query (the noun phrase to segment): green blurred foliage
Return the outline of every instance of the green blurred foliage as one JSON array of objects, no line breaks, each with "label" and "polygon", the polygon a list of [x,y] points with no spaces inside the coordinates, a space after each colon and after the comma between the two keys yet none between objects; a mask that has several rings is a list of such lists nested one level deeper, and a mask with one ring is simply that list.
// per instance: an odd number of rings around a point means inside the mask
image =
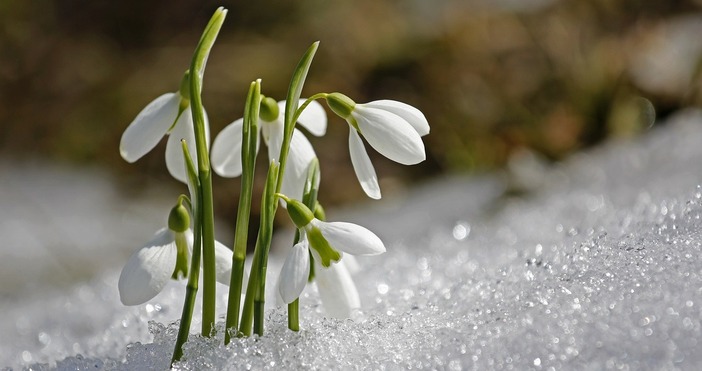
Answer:
[{"label": "green blurred foliage", "polygon": [[[641,62],[641,53],[665,33],[670,22],[701,12],[699,1],[635,0],[556,1],[552,0],[440,0],[238,1],[175,1],[3,0],[0,5],[0,147],[3,156],[41,156],[66,161],[107,166],[123,177],[126,188],[137,189],[147,181],[168,179],[161,147],[131,166],[120,159],[117,148],[122,131],[148,102],[162,93],[176,90],[204,25],[217,5],[229,8],[228,18],[208,63],[205,79],[204,100],[210,117],[213,136],[242,113],[248,82],[261,77],[265,94],[282,100],[293,67],[310,42],[322,41],[304,93],[340,91],[360,102],[386,98],[407,102],[423,110],[433,128],[426,140],[428,162],[412,167],[399,166],[369,150],[386,195],[407,182],[440,173],[492,169],[503,166],[514,152],[528,147],[554,160],[613,136],[629,136],[649,128],[654,112],[660,118],[679,108],[700,104],[699,54],[690,78],[668,90],[638,82],[631,66]],[[348,201],[361,196],[348,156],[346,123],[332,116],[325,140],[311,139],[321,159],[323,187],[339,189],[322,193],[327,203]],[[239,181],[217,182],[222,201],[235,200]]]}]

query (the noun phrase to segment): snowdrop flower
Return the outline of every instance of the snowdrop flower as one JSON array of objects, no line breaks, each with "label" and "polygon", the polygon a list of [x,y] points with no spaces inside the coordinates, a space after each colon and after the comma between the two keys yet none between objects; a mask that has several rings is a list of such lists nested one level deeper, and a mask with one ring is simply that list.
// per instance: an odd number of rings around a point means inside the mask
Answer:
[{"label": "snowdrop flower", "polygon": [[[242,160],[241,155],[243,118],[235,121],[223,129],[214,140],[211,155],[211,161],[214,171],[221,176],[228,177],[236,177],[242,173]],[[311,144],[304,134],[295,128],[291,140],[281,192],[295,198],[301,198],[309,164],[316,156]],[[284,123],[285,101],[276,102],[271,97],[266,97],[261,101],[260,122],[260,130],[268,149],[268,155],[269,161],[278,161],[283,139]],[[316,136],[321,136],[325,134],[327,121],[326,114],[322,106],[317,101],[312,101],[300,115],[298,121],[304,127],[312,134]],[[300,100],[301,105],[305,100]]]},{"label": "snowdrop flower", "polygon": [[391,100],[380,100],[358,105],[348,97],[340,93],[332,93],[325,96],[330,108],[338,115],[346,120],[350,126],[349,149],[353,166],[358,179],[363,189],[368,196],[374,199],[381,199],[381,194],[376,173],[359,135],[359,132],[376,151],[393,161],[406,165],[416,164],[425,160],[426,156],[424,146],[421,137],[430,133],[430,127],[424,115],[417,109],[407,104]]},{"label": "snowdrop flower", "polygon": [[[346,303],[343,307],[358,305],[357,294],[350,278],[348,271],[344,268],[332,267],[332,263],[340,262],[343,252],[355,255],[377,255],[386,251],[384,244],[373,232],[359,225],[343,222],[324,222],[314,217],[312,212],[302,203],[279,194],[280,198],[286,202],[288,213],[300,232],[300,242],[294,245],[282,267],[278,282],[279,292],[285,303],[290,303],[299,297],[307,282],[310,270],[310,261],[309,256],[310,250],[315,259],[322,267],[322,277],[318,284],[321,296],[329,296],[330,300],[341,300]],[[330,287],[339,286],[332,290],[325,290]],[[333,294],[334,289],[339,292]]]},{"label": "snowdrop flower", "polygon": [[[123,159],[130,163],[137,161],[156,146],[164,135],[169,135],[166,147],[165,159],[168,171],[176,180],[186,183],[186,176],[180,140],[184,139],[192,150],[191,155],[194,164],[198,163],[195,149],[195,137],[189,99],[189,73],[186,72],[178,92],[163,94],[147,105],[136,117],[123,133],[120,144],[120,153]],[[208,119],[205,112],[205,131],[207,140],[209,143],[209,126]]]},{"label": "snowdrop flower", "polygon": [[[328,267],[324,267],[315,261],[314,278],[322,305],[325,311],[330,317],[339,319],[350,318],[353,310],[361,308],[359,294],[351,275],[353,271],[351,260],[354,256],[347,254],[344,258]],[[281,273],[278,278],[276,290],[276,298],[279,307],[293,301],[300,296],[306,284],[310,272],[309,245],[303,247],[296,244],[287,259],[285,269],[290,273]],[[295,263],[299,258],[301,265],[296,268]],[[283,299],[283,292],[290,296]],[[299,254],[308,254],[306,258]],[[296,297],[295,292],[299,292]]]},{"label": "snowdrop flower", "polygon": [[351,276],[351,271],[347,259],[354,256],[348,255],[338,263],[326,268],[315,263],[315,280],[321,301],[325,311],[330,317],[341,319],[350,318],[353,310],[361,308],[359,294],[355,284]]},{"label": "snowdrop flower", "polygon": [[[125,305],[140,305],[155,297],[163,288],[170,278],[177,279],[185,278],[188,274],[193,245],[193,234],[189,227],[189,216],[184,206],[179,204],[174,207],[169,216],[168,227],[160,229],[149,242],[137,250],[130,256],[121,273],[118,283],[121,302]],[[231,274],[232,256],[231,250],[215,240],[215,266],[217,281],[223,284],[229,284]]]}]

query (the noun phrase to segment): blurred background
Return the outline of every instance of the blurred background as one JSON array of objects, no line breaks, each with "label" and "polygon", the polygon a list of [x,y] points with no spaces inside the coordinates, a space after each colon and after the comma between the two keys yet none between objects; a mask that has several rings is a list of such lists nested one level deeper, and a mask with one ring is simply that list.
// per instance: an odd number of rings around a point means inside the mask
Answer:
[{"label": "blurred background", "polygon": [[[34,159],[102,168],[119,178],[119,190],[129,197],[144,191],[147,185],[176,184],[166,172],[163,153],[164,144],[131,166],[119,157],[118,147],[121,133],[145,105],[160,94],[176,90],[199,37],[212,12],[222,4],[230,12],[210,58],[205,77],[204,101],[210,117],[213,136],[242,114],[246,90],[251,80],[261,77],[265,94],[283,100],[292,70],[305,49],[316,40],[322,41],[302,96],[339,90],[359,102],[391,98],[412,104],[424,112],[433,130],[425,139],[428,161],[412,167],[397,165],[369,149],[385,196],[400,191],[409,184],[442,174],[483,172],[504,167],[523,152],[547,162],[558,160],[605,139],[638,135],[677,109],[701,104],[702,0],[601,0],[579,1],[537,0],[424,0],[186,1],[3,0],[0,4],[0,154],[5,160]],[[347,147],[348,125],[331,116],[328,133],[324,139],[310,138],[321,160],[323,176],[321,199],[326,205],[337,205],[365,198],[351,167]],[[215,178],[218,215],[233,222],[240,181]]]},{"label": "blurred background", "polygon": [[[116,276],[129,255],[164,225],[168,210],[185,187],[169,177],[164,162],[165,141],[133,165],[122,160],[118,151],[121,134],[140,111],[157,96],[177,89],[203,29],[218,5],[230,9],[205,73],[203,99],[210,117],[212,137],[242,115],[246,90],[253,79],[262,78],[265,95],[283,100],[294,65],[312,42],[321,41],[302,96],[339,90],[360,103],[380,99],[404,101],[424,111],[432,130],[425,138],[427,161],[415,166],[398,165],[367,148],[380,179],[384,200],[371,203],[358,185],[348,154],[348,125],[331,115],[326,138],[310,137],[322,164],[321,202],[340,213],[357,203],[392,210],[364,220],[369,228],[386,215],[380,235],[392,244],[403,231],[413,229],[413,236],[425,233],[436,221],[416,218],[397,204],[456,214],[476,199],[493,200],[474,190],[502,193],[501,185],[473,186],[461,177],[457,181],[469,196],[459,201],[441,193],[449,175],[513,174],[509,195],[542,185],[549,179],[537,170],[607,140],[624,141],[640,136],[680,109],[702,104],[702,0],[304,0],[300,1],[58,0],[0,0],[0,283],[0,332],[11,346],[0,346],[0,368],[20,359],[12,351],[22,348],[30,357],[46,347],[47,334],[54,336],[53,345],[72,335],[59,335],[65,326],[36,323],[32,313],[52,310],[42,293],[56,289],[67,298],[58,313],[76,312],[74,319],[62,318],[81,332],[87,323],[101,323],[86,317],[80,303],[117,303]],[[219,240],[231,245],[240,180],[214,177]],[[419,197],[422,203],[396,202],[413,185],[432,190],[437,197]],[[262,190],[265,155],[261,155],[256,191]],[[85,282],[101,279],[99,295]],[[474,220],[456,221],[465,233]],[[254,196],[253,212],[257,214],[259,194]],[[252,231],[259,216],[252,215]]]}]

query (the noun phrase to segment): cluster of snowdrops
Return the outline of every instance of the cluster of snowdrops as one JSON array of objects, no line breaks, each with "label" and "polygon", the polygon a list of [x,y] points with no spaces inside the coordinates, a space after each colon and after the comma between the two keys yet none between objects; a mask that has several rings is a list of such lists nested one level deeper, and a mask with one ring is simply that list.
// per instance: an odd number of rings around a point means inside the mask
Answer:
[{"label": "cluster of snowdrops", "polygon": [[[293,72],[286,100],[278,101],[261,93],[261,79],[250,83],[243,117],[231,123],[218,134],[210,147],[208,120],[201,98],[205,65],[227,12],[222,7],[214,13],[201,38],[178,91],[162,95],[147,105],[126,129],[120,142],[120,153],[127,162],[134,162],[151,151],[164,136],[168,136],[165,159],[168,170],[175,179],[187,184],[189,193],[179,196],[169,214],[167,226],[156,233],[151,240],[132,254],[121,273],[118,284],[121,301],[126,305],[139,305],[155,297],[170,279],[188,279],[179,332],[173,355],[174,363],[182,354],[182,345],[188,338],[196,294],[202,286],[202,336],[211,336],[214,330],[215,281],[229,285],[225,342],[229,342],[232,336],[262,335],[266,288],[265,275],[273,228],[273,218],[279,206],[286,210],[298,230],[275,285],[280,299],[288,305],[288,325],[291,330],[299,330],[299,298],[308,282],[315,281],[326,312],[333,317],[348,317],[353,309],[360,306],[359,296],[350,274],[356,267],[352,255],[376,255],[386,251],[383,242],[370,230],[352,223],[325,221],[324,211],[317,199],[320,176],[319,163],[312,145],[297,124],[316,137],[326,133],[327,115],[320,101],[324,101],[332,112],[348,123],[350,157],[361,187],[370,198],[379,199],[381,194],[376,173],[367,153],[361,136],[379,153],[396,162],[408,165],[419,163],[426,158],[422,137],[430,132],[428,122],[418,109],[397,101],[381,100],[359,105],[341,93],[318,93],[301,100],[302,87],[318,46],[315,42],[306,52]],[[214,239],[212,171],[223,177],[242,177],[233,248],[229,248]],[[260,226],[247,280],[245,272],[246,248],[255,164],[261,135],[267,148],[269,164],[261,206]]]}]

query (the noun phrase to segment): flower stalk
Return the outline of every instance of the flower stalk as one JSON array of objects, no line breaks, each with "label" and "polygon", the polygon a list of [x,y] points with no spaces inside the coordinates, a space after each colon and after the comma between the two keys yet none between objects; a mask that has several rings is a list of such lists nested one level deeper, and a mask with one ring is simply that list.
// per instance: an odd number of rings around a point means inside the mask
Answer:
[{"label": "flower stalk", "polygon": [[281,173],[278,178],[275,193],[279,193],[282,185],[283,178],[282,174],[285,170],[288,155],[291,141],[296,121],[302,111],[307,106],[299,107],[299,101],[306,77],[319,44],[318,40],[310,46],[299,62],[294,72],[290,83],[286,100],[284,128],[284,135],[280,153],[280,163]]},{"label": "flower stalk", "polygon": [[[171,362],[171,366],[181,359],[183,353],[182,346],[188,340],[199,282],[199,277],[201,261],[201,233],[200,222],[201,218],[200,209],[197,203],[190,203],[191,212],[193,216],[194,242],[184,302],[179,329]],[[185,140],[181,140],[188,179],[188,185],[191,190],[199,190],[199,181]]]},{"label": "flower stalk", "polygon": [[252,325],[254,333],[259,335],[263,335],[263,318],[265,303],[265,288],[268,256],[273,230],[273,219],[277,206],[277,202],[274,192],[276,181],[279,175],[279,167],[275,162],[271,162],[269,167],[261,205],[261,223],[254,252],[254,256],[243,308],[239,332],[246,336],[250,336],[252,332]]},{"label": "flower stalk", "polygon": [[255,165],[257,152],[258,121],[261,99],[261,79],[251,82],[246,102],[244,121],[242,129],[243,142],[241,151],[243,168],[241,182],[241,190],[237,215],[231,280],[229,290],[226,323],[225,344],[229,344],[231,337],[230,331],[237,331],[239,324],[239,315],[246,249],[248,237],[248,229],[252,198]]},{"label": "flower stalk", "polygon": [[215,319],[216,293],[214,218],[212,183],[211,173],[205,128],[205,117],[201,94],[202,89],[204,69],[210,52],[228,11],[220,6],[213,15],[205,30],[195,51],[190,68],[190,93],[191,109],[193,121],[198,165],[199,190],[198,194],[201,220],[200,226],[202,239],[203,283],[202,335],[209,337],[214,329]]},{"label": "flower stalk", "polygon": [[[304,188],[303,197],[303,203],[312,210],[314,210],[317,203],[317,198],[320,180],[319,160],[315,159],[309,166],[308,173]],[[299,297],[292,302],[288,304],[288,328],[293,331],[299,331]],[[298,229],[296,231],[293,245],[297,244],[300,240],[301,235]],[[310,263],[310,267],[314,266]]]},{"label": "flower stalk", "polygon": [[312,61],[320,42],[315,42],[308,49],[301,59],[293,73],[289,87],[286,102],[284,126],[284,134],[281,146],[278,165],[272,162],[269,170],[261,209],[261,224],[255,250],[251,273],[245,299],[241,322],[239,330],[245,335],[250,335],[252,324],[256,334],[263,335],[264,329],[263,321],[265,306],[265,284],[268,255],[272,238],[273,226],[273,221],[278,205],[275,194],[280,192],[296,121],[295,118],[300,116],[299,102],[303,86]]}]

